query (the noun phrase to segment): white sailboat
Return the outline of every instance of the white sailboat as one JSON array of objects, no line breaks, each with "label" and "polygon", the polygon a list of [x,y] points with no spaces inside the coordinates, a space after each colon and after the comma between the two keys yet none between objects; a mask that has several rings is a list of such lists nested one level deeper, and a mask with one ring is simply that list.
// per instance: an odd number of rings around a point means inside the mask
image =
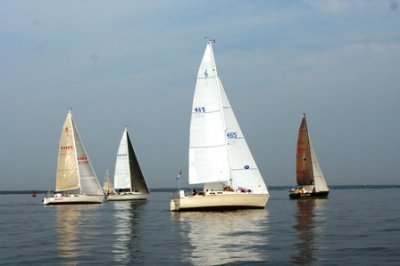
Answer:
[{"label": "white sailboat", "polygon": [[77,129],[72,117],[71,109],[69,110],[63,126],[60,141],[57,166],[55,194],[47,194],[42,202],[46,205],[53,204],[98,203],[102,203],[104,199],[104,195],[88,156],[83,145]]},{"label": "white sailboat", "polygon": [[289,197],[293,199],[297,198],[308,197],[326,198],[330,192],[321,169],[315,152],[310,138],[307,126],[306,115],[304,114],[299,128],[296,157],[296,175],[297,187],[290,189]]},{"label": "white sailboat", "polygon": [[169,208],[173,211],[198,210],[217,210],[251,208],[264,208],[269,197],[269,193],[240,128],[221,82],[218,76],[212,46],[213,41],[209,40],[206,47],[198,72],[196,86],[193,101],[190,130],[189,159],[189,185],[204,184],[203,191],[187,195],[181,189],[177,196],[171,199]]},{"label": "white sailboat", "polygon": [[103,191],[105,195],[115,194],[113,193],[115,193],[113,184],[109,174],[108,170],[106,170],[105,177],[104,176]]},{"label": "white sailboat", "polygon": [[125,200],[146,200],[149,195],[149,190],[146,184],[144,177],[133,149],[131,141],[128,133],[127,128],[125,128],[120,141],[119,148],[117,154],[114,177],[114,186],[115,194],[108,195],[107,199],[110,201]]}]

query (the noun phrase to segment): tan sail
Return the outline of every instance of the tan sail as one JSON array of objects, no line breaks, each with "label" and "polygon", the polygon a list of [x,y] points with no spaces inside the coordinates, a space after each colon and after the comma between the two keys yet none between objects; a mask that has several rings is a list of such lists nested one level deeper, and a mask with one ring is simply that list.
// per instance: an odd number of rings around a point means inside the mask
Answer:
[{"label": "tan sail", "polygon": [[103,188],[103,192],[108,195],[109,194],[114,193],[114,189],[113,184],[109,175],[109,173],[107,169],[106,172],[104,180]]},{"label": "tan sail", "polygon": [[56,178],[56,191],[63,191],[76,189],[80,188],[78,171],[78,166],[76,158],[76,147],[74,137],[74,131],[75,129],[73,124],[71,112],[69,112],[64,123],[62,130],[59,149]]},{"label": "tan sail", "polygon": [[56,177],[56,186],[54,194],[49,191],[45,196],[43,200],[43,205],[64,204],[75,204],[102,203],[104,200],[104,195],[88,156],[81,141],[76,127],[72,118],[71,110],[69,110],[62,129],[59,148]]}]

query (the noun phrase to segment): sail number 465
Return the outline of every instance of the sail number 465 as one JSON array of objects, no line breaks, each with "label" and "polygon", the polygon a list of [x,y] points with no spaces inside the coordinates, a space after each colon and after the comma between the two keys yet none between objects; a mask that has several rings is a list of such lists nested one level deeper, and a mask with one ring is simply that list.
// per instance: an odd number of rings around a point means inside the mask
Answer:
[{"label": "sail number 465", "polygon": [[227,132],[227,134],[226,134],[228,139],[235,139],[239,136],[237,136],[237,132]]},{"label": "sail number 465", "polygon": [[196,112],[206,112],[206,111],[205,107],[195,107],[194,110]]}]

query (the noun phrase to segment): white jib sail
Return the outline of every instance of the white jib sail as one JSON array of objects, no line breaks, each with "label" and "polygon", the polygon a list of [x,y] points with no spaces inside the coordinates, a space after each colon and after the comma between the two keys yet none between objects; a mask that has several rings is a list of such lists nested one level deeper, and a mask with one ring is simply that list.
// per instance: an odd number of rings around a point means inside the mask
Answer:
[{"label": "white jib sail", "polygon": [[127,134],[127,129],[125,128],[121,138],[117,154],[115,169],[114,178],[114,189],[130,189],[131,191],[131,177],[129,161],[128,147]]},{"label": "white jib sail", "polygon": [[329,189],[326,182],[321,169],[315,152],[312,144],[310,136],[308,136],[310,145],[312,162],[313,167],[314,183],[315,188],[316,192],[325,191],[329,191]]},{"label": "white jib sail", "polygon": [[223,87],[222,82],[218,79],[220,83],[220,87],[223,110],[225,125],[225,136],[227,144],[230,168],[231,181],[233,189],[245,189],[250,190],[255,193],[263,194],[268,192],[267,188],[250,150],[236,118],[227,96]]}]

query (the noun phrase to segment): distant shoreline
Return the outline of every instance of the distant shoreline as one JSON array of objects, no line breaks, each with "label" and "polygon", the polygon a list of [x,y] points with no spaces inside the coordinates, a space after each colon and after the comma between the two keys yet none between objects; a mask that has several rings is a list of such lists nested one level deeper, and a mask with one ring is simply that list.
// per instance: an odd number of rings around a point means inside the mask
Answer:
[{"label": "distant shoreline", "polygon": [[[394,188],[396,189],[400,189],[400,185],[332,185],[331,184],[330,189],[334,190],[351,189],[390,189]],[[37,194],[44,194],[48,192],[48,190],[6,190],[2,190],[1,192],[0,190],[0,195],[19,194],[32,194],[33,191]],[[177,191],[177,188],[153,188],[149,190],[152,192],[170,192],[172,193]],[[274,190],[287,190],[293,187],[291,186],[269,186],[268,189],[273,191]],[[190,190],[190,188],[182,188],[185,190]],[[202,188],[194,188],[197,189],[197,190]]]}]

